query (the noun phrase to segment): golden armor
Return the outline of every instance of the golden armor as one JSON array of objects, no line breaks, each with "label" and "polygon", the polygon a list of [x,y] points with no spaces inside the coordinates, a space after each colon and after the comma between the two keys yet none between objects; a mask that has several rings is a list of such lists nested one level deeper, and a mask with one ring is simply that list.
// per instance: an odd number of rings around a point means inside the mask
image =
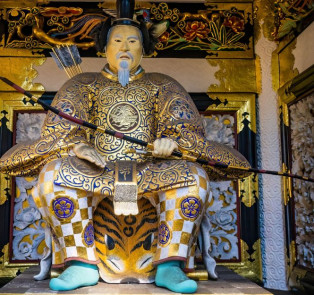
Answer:
[{"label": "golden armor", "polygon": [[[111,136],[89,130],[61,118],[55,114],[48,112],[40,139],[28,145],[16,146],[5,154],[1,160],[1,171],[17,176],[39,174],[39,182],[33,193],[35,201],[51,227],[53,235],[54,255],[54,265],[58,266],[78,255],[85,261],[97,263],[97,256],[90,247],[88,235],[93,229],[91,223],[93,212],[103,197],[113,198],[115,188],[115,173],[114,164],[117,160],[124,161],[137,161],[136,175],[138,198],[144,197],[157,207],[157,213],[164,215],[159,220],[159,242],[154,261],[162,261],[170,256],[179,257],[185,261],[197,231],[209,196],[208,177],[202,167],[183,160],[171,159],[154,159],[139,153],[125,153],[131,148],[143,148]],[[205,140],[200,116],[188,93],[173,79],[165,75],[154,73],[146,74],[141,67],[131,78],[127,87],[121,87],[116,77],[109,72],[106,66],[101,73],[86,73],[78,75],[65,83],[56,96],[52,105],[70,115],[148,142],[164,136],[170,137],[189,154],[196,155],[235,166],[248,167],[247,161],[237,151],[222,145]],[[76,157],[71,149],[79,143],[85,143],[94,147],[104,158],[107,163],[106,168],[100,168],[94,164]],[[245,176],[245,172],[225,171],[210,167],[205,167],[210,179],[231,179]],[[184,229],[185,223],[190,223],[182,241],[171,243],[172,238]],[[92,209],[88,211],[86,206],[80,207],[80,197],[85,197]],[[64,228],[65,223],[75,224],[69,236]],[[71,252],[68,248],[73,247],[76,242],[76,249]],[[79,218],[74,214],[80,211]]]}]

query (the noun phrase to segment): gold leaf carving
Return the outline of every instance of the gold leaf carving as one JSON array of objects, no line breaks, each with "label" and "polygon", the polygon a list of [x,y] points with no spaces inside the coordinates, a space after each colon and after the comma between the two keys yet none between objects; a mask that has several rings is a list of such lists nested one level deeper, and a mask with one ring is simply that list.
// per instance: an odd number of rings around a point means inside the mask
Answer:
[{"label": "gold leaf carving", "polygon": [[253,250],[256,250],[250,255],[248,252],[248,246],[243,240],[239,240],[241,241],[241,263],[239,264],[226,264],[227,267],[233,270],[237,273],[256,282],[261,282],[262,280],[262,276],[261,253],[261,248],[260,239],[259,239],[254,243],[253,248]]},{"label": "gold leaf carving", "polygon": [[220,84],[218,85],[211,85],[208,90],[210,92],[251,92],[256,93],[257,91],[256,79],[255,66],[255,61],[252,59],[220,59],[218,60],[208,59],[208,63],[212,66],[215,67],[219,66],[219,70],[215,73],[215,77],[219,80]]},{"label": "gold leaf carving", "polygon": [[[32,81],[37,75],[37,71],[34,69],[34,65],[37,66],[42,65],[47,58],[32,58],[16,56],[17,57],[0,57],[2,71],[1,75],[11,80],[16,84],[22,87],[26,90],[30,90],[38,92],[44,92],[44,87],[40,84],[33,84]],[[0,91],[10,91],[8,92],[14,91],[12,87],[1,82],[0,85]],[[15,52],[16,55],[20,52]]]}]

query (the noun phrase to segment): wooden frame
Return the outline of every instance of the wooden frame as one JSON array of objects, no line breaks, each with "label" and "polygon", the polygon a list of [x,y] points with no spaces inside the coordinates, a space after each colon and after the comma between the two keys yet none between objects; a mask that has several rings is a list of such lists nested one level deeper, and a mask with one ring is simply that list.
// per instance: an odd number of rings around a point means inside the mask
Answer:
[{"label": "wooden frame", "polygon": [[[238,194],[240,198],[240,212],[241,232],[240,236],[241,244],[241,261],[237,263],[225,263],[225,265],[234,270],[240,274],[256,281],[262,281],[262,268],[260,240],[258,221],[258,179],[255,174],[238,182]],[[238,149],[248,160],[253,168],[257,166],[256,143],[257,140],[256,135],[256,93],[225,93],[209,92],[208,94],[211,99],[211,105],[207,108],[206,112],[225,112],[234,113],[236,117],[237,141]]]},{"label": "wooden frame", "polygon": [[[282,167],[283,171],[290,171],[292,166],[291,147],[291,136],[289,107],[293,104],[305,97],[314,92],[314,66],[312,66],[288,82],[278,90],[278,93],[280,101],[280,112],[281,110],[280,119],[281,134],[282,154]],[[283,180],[283,191],[286,227],[286,244],[287,256],[289,267],[289,276],[291,277],[291,281],[295,286],[306,285],[309,281],[313,286],[313,270],[305,269],[297,264],[296,251],[295,215],[294,199],[293,194],[293,183],[291,179],[285,177]]]},{"label": "wooden frame", "polygon": [[[254,15],[252,2],[242,1],[227,3],[214,2],[198,3],[174,3],[170,2],[154,3],[140,1],[136,3],[137,17],[149,16],[151,23],[160,24],[167,22],[167,27],[158,38],[154,51],[151,56],[156,57],[207,58],[211,59],[220,58],[237,58],[254,59],[253,30]],[[3,45],[7,48],[24,48],[38,50],[49,56],[49,51],[52,46],[64,44],[66,35],[62,35],[63,31],[67,31],[69,27],[76,23],[76,19],[86,14],[98,14],[97,22],[101,14],[105,20],[108,16],[103,11],[115,9],[115,1],[107,1],[102,3],[83,1],[70,6],[68,2],[61,2],[45,3],[45,1],[28,0],[21,3],[12,0],[0,6],[0,14],[4,15],[3,38]],[[101,49],[96,50],[95,41],[84,37],[82,32],[83,40],[75,41],[78,46],[87,50],[83,50],[82,55],[87,56],[104,55]],[[59,13],[58,7],[66,8],[66,13]],[[60,36],[56,37],[49,31],[57,31]],[[17,32],[30,31],[26,36]],[[11,18],[11,12],[16,16]],[[18,14],[18,21],[15,19]],[[145,14],[140,13],[145,10]]]},{"label": "wooden frame", "polygon": [[[16,276],[17,273],[23,271],[28,267],[34,265],[34,262],[30,262],[12,261],[10,255],[10,233],[9,229],[11,228],[10,219],[10,214],[12,207],[11,199],[14,192],[12,179],[13,178],[1,173],[0,178],[0,234],[1,238],[0,243],[0,248],[3,255],[0,256],[0,276],[4,281],[7,279],[11,279]],[[0,132],[0,139],[1,143],[0,150],[0,157],[14,144],[14,126],[16,113],[21,112],[43,111],[42,107],[37,105],[33,105],[25,100],[25,98],[22,94],[16,93],[6,93],[0,101],[0,113],[2,114]],[[52,101],[51,92],[41,97],[41,98],[47,102]]]}]

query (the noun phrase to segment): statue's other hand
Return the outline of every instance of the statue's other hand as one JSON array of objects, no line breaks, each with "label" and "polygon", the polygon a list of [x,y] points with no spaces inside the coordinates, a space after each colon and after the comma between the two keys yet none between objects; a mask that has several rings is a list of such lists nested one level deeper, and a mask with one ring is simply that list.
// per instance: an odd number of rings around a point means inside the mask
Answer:
[{"label": "statue's other hand", "polygon": [[99,152],[92,147],[84,143],[80,143],[76,145],[75,146],[73,150],[73,151],[78,158],[87,160],[88,161],[102,168],[105,168],[106,164],[105,160],[103,158],[99,153]]},{"label": "statue's other hand", "polygon": [[156,139],[153,144],[154,144],[154,151],[152,152],[153,156],[166,157],[170,156],[171,155],[173,151],[178,149],[178,146],[176,142],[170,138],[159,138],[161,139]]}]

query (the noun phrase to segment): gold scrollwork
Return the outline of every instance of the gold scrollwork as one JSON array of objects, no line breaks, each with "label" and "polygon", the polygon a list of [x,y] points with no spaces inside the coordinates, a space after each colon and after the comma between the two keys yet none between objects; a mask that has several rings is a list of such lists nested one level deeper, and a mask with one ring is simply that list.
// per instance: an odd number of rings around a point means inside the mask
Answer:
[{"label": "gold scrollwork", "polygon": [[[78,31],[84,42],[74,42],[77,33],[73,34],[69,33],[64,39],[55,38],[62,32],[72,29],[83,13],[83,9],[79,7],[52,7],[26,6],[20,5],[17,7],[13,6],[13,9],[7,9],[5,18],[8,23],[8,35],[5,46],[8,48],[27,48],[29,49],[38,48],[42,49],[47,48],[51,48],[52,45],[59,45],[67,43],[73,44],[74,43],[79,47],[87,48],[95,46],[95,42],[89,40],[90,38],[84,30],[84,32]],[[88,25],[95,26],[106,19],[104,15],[100,15],[92,19]],[[24,33],[26,27],[31,28],[31,33]]]},{"label": "gold scrollwork", "polygon": [[[252,32],[253,24],[252,3],[216,3],[193,13],[181,11],[177,8],[169,8],[167,3],[151,4],[147,2],[142,3],[138,2],[135,7],[135,14],[140,15],[145,10],[149,10],[150,21],[146,24],[150,27],[156,25],[154,32],[158,41],[156,47],[157,51],[170,49],[181,50],[194,50],[203,51],[208,58],[217,57],[231,57],[235,55],[238,57],[253,58],[253,39]],[[102,24],[108,17],[113,7],[111,2],[98,5],[99,13],[86,11],[79,7],[43,7],[38,5],[24,6],[7,6],[7,9],[3,9],[4,17],[8,25],[8,30],[6,34],[5,48],[47,49],[55,45],[74,44],[83,49],[87,49],[95,46],[96,42],[90,33],[93,29],[100,28]],[[157,55],[156,51],[153,55]]]}]

